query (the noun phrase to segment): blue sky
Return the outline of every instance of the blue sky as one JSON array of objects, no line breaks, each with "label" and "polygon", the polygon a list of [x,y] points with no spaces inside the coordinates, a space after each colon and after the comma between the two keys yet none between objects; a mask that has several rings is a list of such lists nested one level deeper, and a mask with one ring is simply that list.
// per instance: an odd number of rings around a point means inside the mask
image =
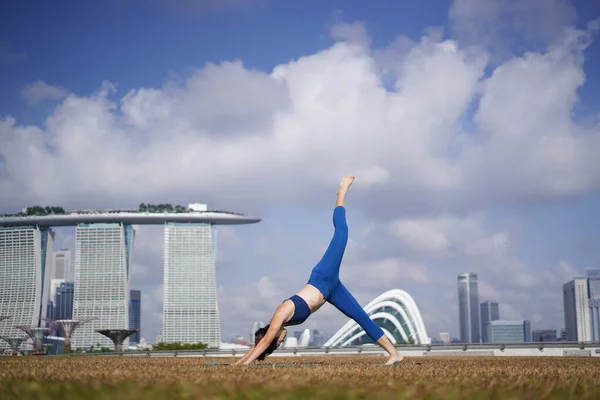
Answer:
[{"label": "blue sky", "polygon": [[[221,230],[218,277],[224,339],[248,331],[255,317],[267,320],[276,304],[296,291],[305,281],[331,235],[330,213],[338,181],[345,172],[357,174],[356,189],[348,203],[353,242],[342,277],[363,304],[392,286],[409,291],[421,309],[430,337],[446,330],[457,336],[455,276],[467,269],[479,273],[484,285],[481,296],[499,301],[505,318],[532,318],[534,328],[562,328],[560,286],[566,278],[600,264],[598,194],[600,166],[592,151],[599,142],[600,44],[589,22],[600,17],[600,5],[588,1],[526,0],[519,9],[507,1],[483,1],[475,8],[473,0],[404,2],[306,1],[232,0],[216,7],[214,1],[109,1],[105,2],[33,1],[0,5],[0,212],[10,212],[33,203],[58,203],[72,207],[130,207],[142,202],[202,203],[263,216],[261,224]],[[132,285],[144,290],[144,331],[151,342],[160,330],[161,229],[141,227],[138,237]],[[333,332],[345,322],[342,315],[326,308],[305,325]],[[584,49],[565,39],[567,26],[592,40]],[[74,246],[73,230],[59,229],[56,247]],[[461,150],[453,161],[444,158],[445,151],[457,142]],[[251,299],[264,286],[273,287],[273,294]],[[361,281],[359,274],[377,270],[378,276]],[[112,82],[114,90],[99,94],[103,82]],[[377,87],[389,90],[383,98]]]}]

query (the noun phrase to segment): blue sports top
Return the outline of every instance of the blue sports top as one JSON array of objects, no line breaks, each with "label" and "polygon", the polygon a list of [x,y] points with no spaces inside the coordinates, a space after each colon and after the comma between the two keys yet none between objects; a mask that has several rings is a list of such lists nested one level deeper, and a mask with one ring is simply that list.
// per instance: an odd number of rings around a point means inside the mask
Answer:
[{"label": "blue sports top", "polygon": [[285,323],[286,326],[293,325],[298,325],[302,323],[310,316],[311,312],[309,307],[305,300],[297,295],[294,295],[289,298],[295,305],[295,310],[293,315],[290,320]]}]

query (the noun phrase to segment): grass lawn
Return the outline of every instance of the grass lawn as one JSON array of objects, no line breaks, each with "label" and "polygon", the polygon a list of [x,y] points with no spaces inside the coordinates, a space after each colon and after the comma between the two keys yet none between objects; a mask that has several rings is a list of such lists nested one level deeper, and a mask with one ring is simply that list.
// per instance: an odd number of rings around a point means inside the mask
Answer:
[{"label": "grass lawn", "polygon": [[600,399],[600,358],[574,358],[558,357],[520,358],[514,357],[408,358],[406,365],[389,367],[378,365],[386,358],[366,356],[290,357],[270,357],[263,363],[246,367],[234,367],[222,364],[234,360],[226,358],[142,358],[105,356],[101,357],[0,357],[0,399],[37,399],[60,400],[72,399],[107,400],[136,399],[152,400],[165,399],[343,399],[578,399]]}]

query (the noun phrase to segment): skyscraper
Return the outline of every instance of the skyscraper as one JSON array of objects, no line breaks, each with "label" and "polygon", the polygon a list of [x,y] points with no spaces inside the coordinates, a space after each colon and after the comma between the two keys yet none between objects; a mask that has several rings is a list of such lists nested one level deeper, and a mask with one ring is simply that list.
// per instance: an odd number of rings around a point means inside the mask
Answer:
[{"label": "skyscraper", "polygon": [[458,292],[459,320],[460,338],[462,343],[480,343],[480,323],[478,289],[478,279],[477,274],[471,273],[462,273],[458,275]]},{"label": "skyscraper", "polygon": [[[49,228],[26,226],[17,227],[0,227],[0,315],[10,316],[12,318],[0,322],[0,336],[22,336],[22,331],[18,330],[14,325],[40,326],[41,318],[46,316],[48,306],[49,278],[54,234]],[[0,340],[0,348],[6,348],[7,344]]]},{"label": "skyscraper", "polygon": [[74,283],[70,282],[64,282],[57,288],[56,293],[54,306],[53,311],[53,319],[72,319],[73,315],[74,289]]},{"label": "skyscraper", "polygon": [[586,278],[576,278],[563,285],[563,295],[564,313],[566,336],[566,341],[578,341],[583,342],[591,340],[590,318],[590,314],[588,298],[588,282]]},{"label": "skyscraper", "polygon": [[600,299],[600,268],[589,268],[586,270],[588,282],[589,298],[592,299]]},{"label": "skyscraper", "polygon": [[163,341],[168,342],[196,343],[200,342],[206,344],[210,347],[219,347],[221,340],[215,276],[216,233],[214,225],[203,223],[166,223],[164,230],[164,280]]},{"label": "skyscraper", "polygon": [[587,272],[589,299],[589,305],[591,336],[591,340],[598,342],[600,342],[600,268],[588,268]]},{"label": "skyscraper", "polygon": [[[129,328],[141,330],[141,290],[130,290],[129,317]],[[129,337],[130,345],[134,345],[140,343],[140,332],[138,332],[133,334]]]},{"label": "skyscraper", "polygon": [[[81,320],[91,318],[98,318],[85,324],[75,331],[72,340],[73,348],[84,348],[98,344],[112,348],[112,341],[94,330],[99,329],[129,329],[129,276],[135,232],[131,225],[119,223],[101,223],[87,224],[77,224],[76,234],[75,288],[74,293],[73,318]],[[123,345],[128,346],[128,338]]]},{"label": "skyscraper", "polygon": [[71,251],[67,249],[61,249],[63,250],[54,251],[52,257],[52,279],[56,279],[71,280]]},{"label": "skyscraper", "polygon": [[54,251],[52,255],[52,266],[50,276],[50,295],[49,300],[54,306],[56,302],[56,291],[59,286],[71,278],[71,250],[62,249],[64,250]]},{"label": "skyscraper", "polygon": [[481,338],[484,343],[489,341],[487,337],[487,326],[488,322],[492,321],[499,320],[499,305],[497,302],[489,301],[483,301],[480,306],[481,328]]},{"label": "skyscraper", "polygon": [[525,320],[524,323],[524,341],[527,342],[532,342],[532,338],[531,321],[527,320]]},{"label": "skyscraper", "polygon": [[591,340],[595,342],[600,342],[600,297],[595,299],[589,299],[590,324],[591,328]]},{"label": "skyscraper", "polygon": [[533,330],[532,333],[532,341],[535,342],[556,342],[557,340],[557,333],[556,329],[552,329],[554,330]]}]

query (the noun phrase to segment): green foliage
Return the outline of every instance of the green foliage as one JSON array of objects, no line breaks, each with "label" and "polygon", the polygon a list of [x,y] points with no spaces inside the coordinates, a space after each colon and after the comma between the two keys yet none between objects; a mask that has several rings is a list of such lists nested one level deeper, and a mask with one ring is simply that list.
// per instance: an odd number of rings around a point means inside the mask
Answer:
[{"label": "green foliage", "polygon": [[104,347],[99,344],[98,344],[95,346],[93,345],[88,348],[87,352],[90,353],[101,353],[114,352],[115,350],[110,348]]},{"label": "green foliage", "polygon": [[25,214],[28,216],[41,216],[57,214],[65,214],[65,210],[59,206],[46,206],[44,207],[36,205],[37,206],[27,207]]},{"label": "green foliage", "polygon": [[404,345],[415,344],[415,340],[411,337],[407,340],[409,341],[401,340],[396,342],[397,345]]},{"label": "green foliage", "polygon": [[25,212],[21,212],[14,214],[4,214],[0,215],[0,216],[5,217],[19,216],[17,217],[35,216],[60,215],[61,215],[66,213],[63,207],[57,206],[43,206],[36,205],[32,206],[26,208]]},{"label": "green foliage", "polygon": [[152,350],[158,351],[159,350],[192,350],[205,349],[209,346],[203,343],[183,343],[177,342],[171,343],[159,342],[152,346]]},{"label": "green foliage", "polygon": [[138,212],[161,213],[172,213],[174,212],[179,213],[183,213],[188,211],[187,207],[179,205],[174,206],[170,204],[166,203],[157,204],[157,205],[153,204],[149,204],[141,203],[138,208]]}]

